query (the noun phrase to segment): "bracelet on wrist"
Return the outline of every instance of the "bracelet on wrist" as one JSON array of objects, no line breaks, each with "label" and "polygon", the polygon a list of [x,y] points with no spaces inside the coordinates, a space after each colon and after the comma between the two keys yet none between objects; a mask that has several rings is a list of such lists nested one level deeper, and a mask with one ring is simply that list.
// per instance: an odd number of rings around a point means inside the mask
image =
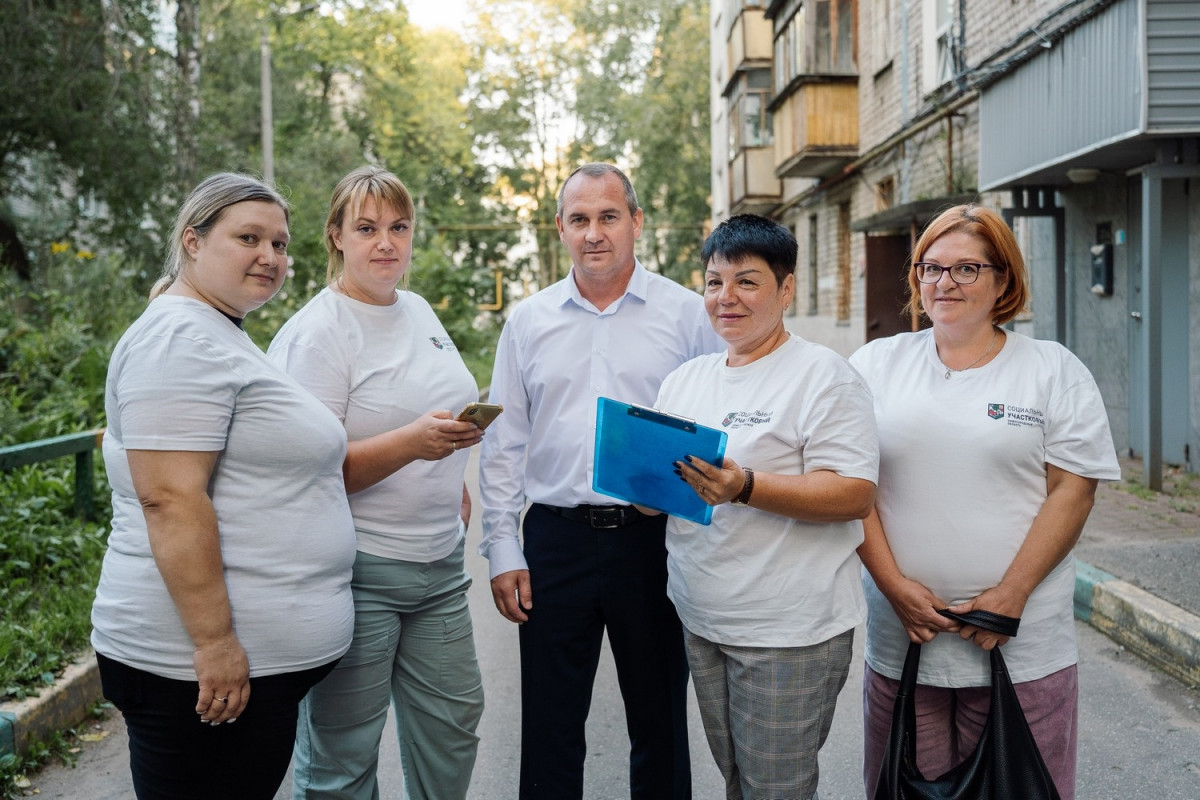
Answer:
[{"label": "bracelet on wrist", "polygon": [[754,474],[752,469],[748,468],[743,468],[745,476],[744,483],[741,492],[732,502],[739,505],[748,505],[754,486]]}]

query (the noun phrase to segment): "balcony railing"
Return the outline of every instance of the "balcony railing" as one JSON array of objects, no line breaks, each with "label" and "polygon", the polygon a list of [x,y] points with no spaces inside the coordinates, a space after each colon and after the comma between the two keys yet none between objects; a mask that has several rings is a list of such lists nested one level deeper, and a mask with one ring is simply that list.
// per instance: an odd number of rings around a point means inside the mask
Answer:
[{"label": "balcony railing", "polygon": [[774,209],[781,201],[782,183],[774,174],[772,159],[772,151],[770,147],[744,148],[737,152],[729,167],[731,214],[749,213],[764,214]]},{"label": "balcony railing", "polygon": [[774,174],[778,177],[825,177],[835,172],[858,155],[858,107],[856,78],[829,77],[818,81],[803,81],[781,100],[777,100],[772,109],[774,116]]}]

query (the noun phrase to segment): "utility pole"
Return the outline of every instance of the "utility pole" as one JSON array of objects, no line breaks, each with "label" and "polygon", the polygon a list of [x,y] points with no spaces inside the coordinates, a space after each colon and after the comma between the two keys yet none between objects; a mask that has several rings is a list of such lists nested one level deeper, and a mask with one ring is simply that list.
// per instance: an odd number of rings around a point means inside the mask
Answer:
[{"label": "utility pole", "polygon": [[262,12],[259,17],[260,25],[260,74],[261,140],[263,156],[263,174],[264,182],[273,186],[275,177],[273,135],[273,111],[270,36],[267,21],[269,15],[280,19],[305,14],[318,8],[318,3],[312,2],[303,5],[295,11],[283,13]]},{"label": "utility pole", "polygon": [[260,78],[261,112],[261,133],[263,160],[263,177],[268,186],[274,186],[273,120],[273,112],[270,39],[265,16],[260,21],[260,50],[261,72]]}]

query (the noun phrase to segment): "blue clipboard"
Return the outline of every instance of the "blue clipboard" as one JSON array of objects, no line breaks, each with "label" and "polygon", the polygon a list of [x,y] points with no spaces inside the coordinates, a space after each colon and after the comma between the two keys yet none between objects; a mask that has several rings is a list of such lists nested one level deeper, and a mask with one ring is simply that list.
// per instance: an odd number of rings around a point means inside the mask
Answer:
[{"label": "blue clipboard", "polygon": [[713,509],[673,472],[672,464],[688,455],[696,456],[718,466],[722,464],[727,441],[725,432],[698,424],[693,420],[648,408],[599,397],[598,401],[593,470],[593,491],[706,525],[710,523]]}]

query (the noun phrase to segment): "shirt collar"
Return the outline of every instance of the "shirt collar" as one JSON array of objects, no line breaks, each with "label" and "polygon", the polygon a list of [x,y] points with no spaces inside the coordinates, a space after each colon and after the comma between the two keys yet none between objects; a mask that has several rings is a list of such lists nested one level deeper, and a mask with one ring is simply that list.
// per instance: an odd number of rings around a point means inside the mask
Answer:
[{"label": "shirt collar", "polygon": [[[623,294],[602,313],[611,313],[621,306],[627,296],[633,297],[642,302],[646,302],[649,285],[649,273],[635,258],[635,267]],[[577,306],[594,311],[595,306],[582,296],[574,279],[574,266],[564,282],[566,291],[562,304],[572,300]]]}]

